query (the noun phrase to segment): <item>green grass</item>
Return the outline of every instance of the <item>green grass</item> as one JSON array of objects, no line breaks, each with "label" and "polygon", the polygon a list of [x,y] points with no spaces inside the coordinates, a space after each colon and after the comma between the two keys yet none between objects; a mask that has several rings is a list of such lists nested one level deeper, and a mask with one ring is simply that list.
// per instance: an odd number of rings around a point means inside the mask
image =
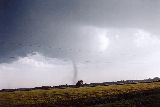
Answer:
[{"label": "green grass", "polygon": [[155,82],[153,83],[141,83],[137,84],[117,85],[105,86],[89,87],[71,88],[61,89],[41,90],[24,91],[6,92],[0,92],[0,107],[12,107],[12,106],[16,107],[20,106],[21,107],[31,107],[29,106],[36,107],[41,107],[62,106],[78,106],[76,105],[85,106],[100,106],[100,107],[120,105],[126,105],[128,104],[129,106],[136,105],[139,103],[147,101],[149,102],[150,101],[160,99],[159,95],[160,89],[160,82]]}]

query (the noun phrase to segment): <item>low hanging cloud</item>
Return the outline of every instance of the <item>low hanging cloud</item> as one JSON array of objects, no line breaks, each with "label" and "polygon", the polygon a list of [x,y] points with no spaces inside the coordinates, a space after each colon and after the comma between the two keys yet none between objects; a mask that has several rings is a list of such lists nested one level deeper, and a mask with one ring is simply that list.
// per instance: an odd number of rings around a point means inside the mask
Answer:
[{"label": "low hanging cloud", "polygon": [[71,83],[72,79],[72,73],[73,69],[71,63],[68,61],[63,61],[55,58],[51,58],[43,56],[42,54],[37,53],[34,55],[28,55],[25,57],[19,57],[17,60],[10,63],[1,63],[0,66],[0,88],[4,88],[31,87],[46,85],[56,85],[60,84]]},{"label": "low hanging cloud", "polygon": [[134,43],[135,41],[136,46],[141,48],[148,47],[148,48],[154,46],[158,45],[159,47],[160,43],[160,40],[157,35],[154,35],[144,30],[137,30],[136,34],[135,32],[135,38],[136,36]]},{"label": "low hanging cloud", "polygon": [[87,50],[92,50],[92,52],[96,52],[94,53],[106,51],[109,45],[109,41],[110,43],[108,36],[107,32],[108,33],[107,29],[108,31],[107,27],[106,29],[104,28],[93,26],[81,26],[80,29],[80,33],[85,40],[86,38],[87,43],[85,44],[91,46],[87,48],[89,49]]}]

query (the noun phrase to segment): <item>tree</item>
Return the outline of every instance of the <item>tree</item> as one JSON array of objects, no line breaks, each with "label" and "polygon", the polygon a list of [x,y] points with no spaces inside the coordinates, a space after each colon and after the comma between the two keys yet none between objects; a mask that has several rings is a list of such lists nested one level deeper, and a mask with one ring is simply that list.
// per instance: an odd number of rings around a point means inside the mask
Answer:
[{"label": "tree", "polygon": [[76,84],[77,87],[79,87],[83,86],[83,80],[79,80]]}]

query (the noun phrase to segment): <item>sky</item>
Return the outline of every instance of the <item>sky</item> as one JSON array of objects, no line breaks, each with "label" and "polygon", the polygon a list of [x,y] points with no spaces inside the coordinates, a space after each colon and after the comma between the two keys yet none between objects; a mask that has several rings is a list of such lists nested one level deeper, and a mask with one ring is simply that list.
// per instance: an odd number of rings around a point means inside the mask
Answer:
[{"label": "sky", "polygon": [[51,85],[49,86],[64,84],[73,84],[78,80],[83,80],[84,83],[112,81],[134,79],[144,79],[156,77],[160,77],[160,55],[160,1],[158,0],[90,0],[24,0],[1,0],[0,3],[0,89],[5,88],[10,88],[33,87],[45,85]]}]

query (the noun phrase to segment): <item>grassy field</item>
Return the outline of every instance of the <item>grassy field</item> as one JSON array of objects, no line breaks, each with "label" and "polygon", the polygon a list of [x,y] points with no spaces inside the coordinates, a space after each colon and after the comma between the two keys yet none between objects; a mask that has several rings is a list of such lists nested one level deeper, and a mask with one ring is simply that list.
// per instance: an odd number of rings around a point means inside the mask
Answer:
[{"label": "grassy field", "polygon": [[60,89],[40,90],[25,91],[5,92],[0,92],[0,107],[49,107],[68,106],[83,106],[98,107],[96,106],[103,107],[107,107],[124,106],[137,107],[141,106],[148,107],[152,106],[156,107],[160,107],[160,82],[156,82],[152,83],[140,83],[136,84],[116,85],[106,86],[88,87],[72,88]]}]

